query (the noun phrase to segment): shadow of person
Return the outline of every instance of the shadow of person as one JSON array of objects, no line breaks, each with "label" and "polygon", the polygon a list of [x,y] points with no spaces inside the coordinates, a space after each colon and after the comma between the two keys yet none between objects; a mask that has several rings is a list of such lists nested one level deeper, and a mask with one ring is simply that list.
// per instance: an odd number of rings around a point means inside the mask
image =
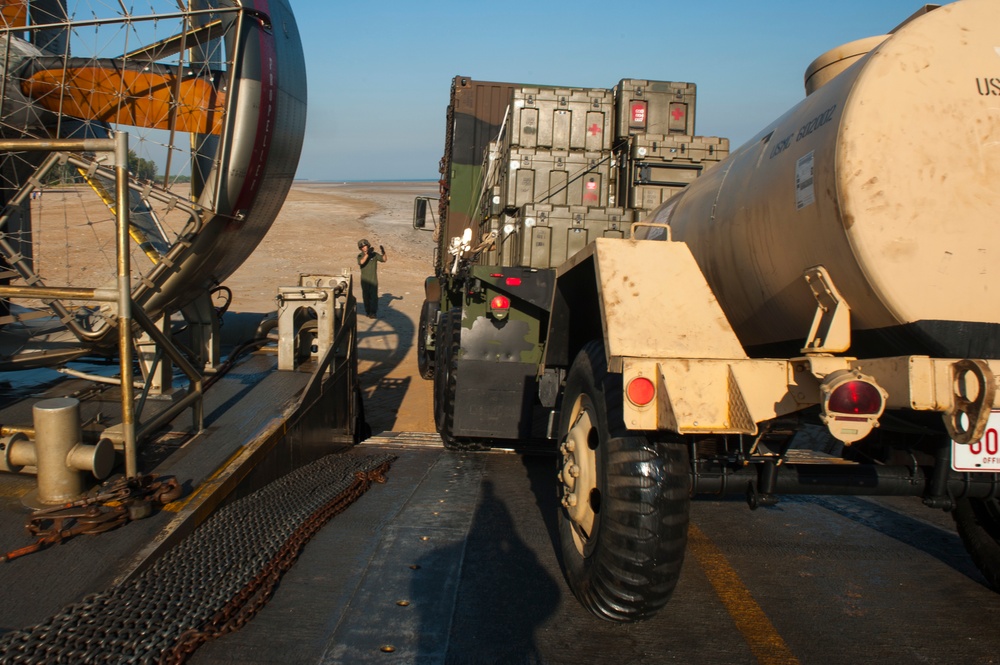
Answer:
[{"label": "shadow of person", "polygon": [[415,325],[413,319],[403,311],[391,307],[392,301],[404,299],[389,293],[385,293],[380,296],[378,319],[368,319],[359,313],[358,324],[358,356],[362,369],[360,381],[366,404],[366,417],[374,433],[392,430],[404,397],[411,384],[411,377],[392,378],[388,376],[402,363],[415,341]]},{"label": "shadow of person", "polygon": [[560,600],[560,587],[540,563],[536,553],[519,537],[516,522],[504,501],[498,497],[490,480],[485,479],[466,541],[447,546],[452,552],[430,552],[422,562],[411,584],[413,597],[441,597],[443,591],[432,573],[443,557],[460,556],[460,575],[453,612],[448,612],[452,622],[446,637],[440,630],[440,610],[421,615],[418,653],[420,662],[479,663],[541,663],[542,659],[538,644],[538,632],[555,611]]}]

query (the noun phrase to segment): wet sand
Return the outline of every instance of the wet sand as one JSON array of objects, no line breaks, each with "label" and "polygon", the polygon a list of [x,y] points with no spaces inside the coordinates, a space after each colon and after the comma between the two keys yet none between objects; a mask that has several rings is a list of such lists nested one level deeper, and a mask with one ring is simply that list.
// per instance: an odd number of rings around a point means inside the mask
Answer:
[{"label": "wet sand", "polygon": [[[434,246],[432,233],[416,230],[411,227],[413,201],[416,196],[437,196],[437,182],[401,183],[295,183],[269,233],[251,256],[225,283],[233,292],[232,312],[268,312],[276,309],[275,298],[278,286],[296,286],[301,273],[339,274],[345,269],[352,269],[356,281],[354,291],[359,303],[358,333],[361,380],[365,399],[366,417],[375,434],[387,431],[433,432],[431,382],[422,379],[417,371],[415,335],[423,299],[423,279],[431,273]],[[379,265],[380,298],[378,320],[363,317],[357,260],[357,240],[367,238],[373,246],[385,245],[388,261]]]}]

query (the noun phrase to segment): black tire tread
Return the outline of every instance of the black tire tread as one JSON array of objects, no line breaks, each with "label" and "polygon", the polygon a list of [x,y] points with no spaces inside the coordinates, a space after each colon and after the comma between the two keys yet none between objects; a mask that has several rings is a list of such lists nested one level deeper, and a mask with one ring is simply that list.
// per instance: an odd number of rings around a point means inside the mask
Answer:
[{"label": "black tire tread", "polygon": [[974,563],[994,590],[1000,591],[1000,502],[996,499],[961,499],[952,513],[960,536]]},{"label": "black tire tread", "polygon": [[[645,436],[625,429],[623,418],[621,375],[607,373],[603,342],[596,340],[585,345],[570,371],[564,403],[567,414],[579,388],[572,384],[583,381],[583,391],[591,381],[596,393],[590,397],[598,410],[597,400],[603,401],[608,432],[602,437],[600,459],[606,460],[601,508],[594,546],[588,557],[581,557],[568,532],[568,519],[561,515],[564,564],[571,587],[582,604],[595,615],[606,620],[624,622],[648,619],[668,602],[678,580],[686,547],[689,506],[688,453],[683,443],[650,442]],[[646,477],[651,471],[655,478]]]},{"label": "black tire tread", "polygon": [[421,377],[426,380],[432,380],[435,375],[435,352],[426,350],[426,335],[431,326],[435,325],[439,304],[433,301],[425,301],[421,311],[416,340],[418,371]]},{"label": "black tire tread", "polygon": [[456,308],[448,311],[441,317],[437,334],[437,360],[435,370],[435,406],[436,424],[444,446],[447,450],[462,451],[478,451],[487,450],[488,446],[477,440],[464,437],[458,437],[453,434],[455,398],[457,387],[457,364],[461,343],[461,310]]}]

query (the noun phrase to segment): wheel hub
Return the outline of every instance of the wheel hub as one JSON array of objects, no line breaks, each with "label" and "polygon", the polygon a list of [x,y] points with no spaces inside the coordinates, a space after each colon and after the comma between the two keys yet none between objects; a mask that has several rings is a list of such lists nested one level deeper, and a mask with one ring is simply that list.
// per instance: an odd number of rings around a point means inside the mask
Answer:
[{"label": "wheel hub", "polygon": [[593,531],[596,518],[595,506],[599,506],[599,501],[594,500],[597,489],[596,450],[597,434],[590,401],[586,395],[580,395],[573,407],[570,415],[571,423],[560,449],[563,456],[563,463],[559,475],[563,490],[562,504],[573,526],[574,540],[579,551],[583,554],[584,548]]}]

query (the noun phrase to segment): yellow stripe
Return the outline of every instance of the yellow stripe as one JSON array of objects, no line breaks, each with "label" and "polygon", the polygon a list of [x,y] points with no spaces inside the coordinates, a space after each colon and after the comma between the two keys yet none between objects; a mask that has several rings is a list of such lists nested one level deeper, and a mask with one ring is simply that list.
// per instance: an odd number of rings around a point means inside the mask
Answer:
[{"label": "yellow stripe", "polygon": [[170,512],[178,513],[207,490],[215,481],[228,471],[235,460],[245,453],[245,447],[240,447],[226,460],[207,478],[196,488],[188,495],[163,506],[163,510]]},{"label": "yellow stripe", "polygon": [[696,526],[696,525],[690,524],[688,536],[689,550],[698,562],[747,643],[755,659],[762,665],[797,665],[799,662],[778,633],[762,609],[755,601],[747,588],[717,546]]}]

